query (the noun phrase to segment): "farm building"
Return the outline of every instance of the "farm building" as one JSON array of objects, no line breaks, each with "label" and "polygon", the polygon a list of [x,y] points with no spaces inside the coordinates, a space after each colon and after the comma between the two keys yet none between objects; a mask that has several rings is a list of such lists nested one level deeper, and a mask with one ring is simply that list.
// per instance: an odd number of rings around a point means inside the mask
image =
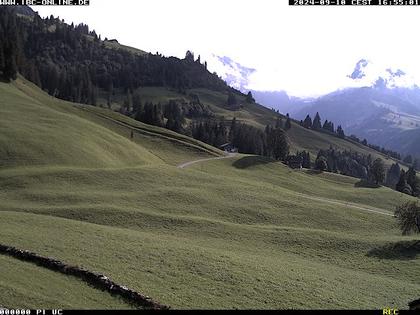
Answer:
[{"label": "farm building", "polygon": [[219,149],[226,151],[224,152],[234,153],[238,152],[238,149],[234,147],[231,143],[226,143],[224,144],[220,146],[219,145]]}]

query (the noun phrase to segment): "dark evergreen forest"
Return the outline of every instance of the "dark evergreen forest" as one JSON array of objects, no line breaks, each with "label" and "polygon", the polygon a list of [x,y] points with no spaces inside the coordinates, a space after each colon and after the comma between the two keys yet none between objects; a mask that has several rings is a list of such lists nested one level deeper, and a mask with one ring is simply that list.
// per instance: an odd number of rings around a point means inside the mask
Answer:
[{"label": "dark evergreen forest", "polygon": [[141,86],[163,86],[185,91],[186,89],[203,87],[219,91],[225,91],[231,89],[217,75],[207,71],[205,63],[201,64],[200,59],[195,60],[192,52],[187,53],[185,59],[164,56],[150,53],[141,55],[122,49],[109,49],[100,37],[86,25],[68,25],[58,18],[51,17],[43,19],[36,14],[29,16],[17,16],[14,7],[1,6],[0,11],[0,72],[3,79],[8,80],[15,79],[18,72],[50,94],[59,98],[71,101],[95,105],[99,88],[111,93],[115,89],[122,89],[126,91],[131,91]]}]

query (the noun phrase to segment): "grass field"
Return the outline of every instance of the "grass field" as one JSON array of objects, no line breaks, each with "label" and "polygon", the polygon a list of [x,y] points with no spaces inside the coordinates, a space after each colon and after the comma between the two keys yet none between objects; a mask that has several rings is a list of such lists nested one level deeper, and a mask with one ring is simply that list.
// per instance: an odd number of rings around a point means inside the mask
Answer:
[{"label": "grass field", "polygon": [[[411,198],[386,188],[373,189],[358,187],[356,179],[333,174],[291,170],[280,163],[262,157],[239,155],[235,158],[198,163],[181,170],[175,165],[190,160],[221,156],[221,152],[197,141],[158,128],[145,125],[111,112],[91,107],[84,107],[56,100],[44,94],[25,81],[20,80],[12,85],[0,83],[0,242],[49,256],[107,274],[115,281],[124,284],[174,308],[382,308],[387,306],[405,309],[409,301],[420,297],[420,253],[415,242],[420,240],[418,236],[402,237],[392,216],[361,210],[370,209],[392,214],[396,204]],[[25,263],[19,268],[37,278],[28,284],[39,297],[23,289],[26,277],[14,268],[13,259],[0,256],[0,270],[8,270],[0,275],[0,286],[22,293],[18,294],[0,295],[0,305],[36,307],[45,305],[91,307],[103,297],[103,308],[118,308],[121,302],[87,287],[82,291],[85,298],[74,302],[71,294],[62,298],[68,287],[86,285]],[[56,286],[49,290],[49,277],[57,277]],[[129,139],[130,130],[135,132],[134,139]]]},{"label": "grass field", "polygon": [[76,278],[59,274],[34,265],[30,263],[23,262],[7,256],[0,255],[1,276],[0,277],[1,302],[4,307],[9,307],[32,308],[36,306],[48,309],[56,308],[59,305],[67,309],[100,309],[104,308],[115,309],[130,309],[130,305],[116,297],[111,296],[107,293],[94,288]]}]

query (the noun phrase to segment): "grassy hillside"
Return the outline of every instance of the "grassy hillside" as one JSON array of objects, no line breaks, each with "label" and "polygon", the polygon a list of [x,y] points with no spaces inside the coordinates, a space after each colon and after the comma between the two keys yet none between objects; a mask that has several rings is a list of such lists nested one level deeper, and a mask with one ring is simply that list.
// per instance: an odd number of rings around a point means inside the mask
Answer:
[{"label": "grassy hillside", "polygon": [[[246,308],[300,307],[305,308],[378,308],[388,304],[404,308],[420,289],[416,280],[420,262],[415,252],[410,252],[411,238],[401,237],[392,217],[363,211],[345,204],[341,205],[303,197],[311,189],[310,195],[345,200],[370,208],[385,206],[384,211],[391,211],[398,199],[407,198],[384,188],[371,192],[339,179],[301,173],[289,186],[290,171],[277,163],[238,168],[244,161],[236,160],[215,161],[184,170],[174,168],[153,166],[121,170],[59,170],[47,172],[2,172],[2,182],[11,188],[2,190],[2,200],[8,200],[1,207],[1,237],[3,242],[56,257],[110,274],[113,278],[174,307],[201,308],[233,307]],[[350,198],[359,193],[357,200]],[[310,187],[319,187],[314,192]]]},{"label": "grassy hillside", "polygon": [[[192,155],[198,157],[220,155],[222,152],[210,146],[195,140],[164,129],[151,126],[137,122],[115,113],[90,106],[76,104],[56,99],[39,90],[36,86],[25,80],[21,79],[11,84],[0,83],[0,147],[0,167],[33,166],[43,165],[48,166],[105,167],[118,167],[135,166],[158,163],[163,163],[166,155],[170,153],[175,163],[188,160]],[[157,144],[161,148],[154,154],[149,150]],[[132,130],[134,134],[134,139],[129,138]]]},{"label": "grassy hillside", "polygon": [[127,139],[116,134],[110,133],[97,125],[70,114],[66,109],[58,106],[47,106],[33,97],[29,97],[15,85],[9,85],[2,83],[0,87],[0,124],[1,128],[0,139],[0,145],[1,167],[8,167],[42,165],[91,166],[112,167],[143,164],[147,162],[152,162],[158,160],[150,152],[134,144]]},{"label": "grassy hillside", "polygon": [[108,293],[100,291],[77,279],[69,276],[65,276],[25,262],[20,261],[10,257],[0,255],[1,277],[0,276],[1,303],[4,307],[13,308],[32,308],[35,306],[48,309],[54,309],[59,305],[67,309],[100,309],[104,308],[115,309],[129,309],[130,305],[116,297],[112,297]]},{"label": "grassy hillside", "polygon": [[[196,159],[220,156],[221,152],[195,140],[155,127],[148,126],[112,112],[60,101],[48,96],[23,80],[19,80],[12,85],[0,84],[1,169],[0,177],[0,238],[2,243],[29,250],[110,275],[115,281],[125,284],[173,308],[379,308],[390,305],[402,309],[420,294],[420,263],[418,245],[419,237],[402,237],[391,214],[396,204],[412,198],[386,188],[373,189],[358,187],[356,179],[333,174],[320,174],[307,171],[293,171],[278,162],[256,156],[240,155],[234,158],[197,163],[185,169],[174,167],[179,163]],[[9,258],[0,257],[0,270],[8,269],[7,278],[1,277],[0,284],[19,291],[22,275],[11,268]],[[38,307],[38,303],[28,291],[18,296],[0,295],[0,305]],[[77,307],[91,307],[101,292],[86,292]],[[48,286],[41,280],[37,290],[45,301],[56,300],[59,293],[38,288]],[[103,308],[119,307],[118,301],[114,303],[104,296]],[[38,270],[33,276],[47,279]],[[70,295],[62,306],[73,303]],[[130,140],[131,129],[135,138]]]}]

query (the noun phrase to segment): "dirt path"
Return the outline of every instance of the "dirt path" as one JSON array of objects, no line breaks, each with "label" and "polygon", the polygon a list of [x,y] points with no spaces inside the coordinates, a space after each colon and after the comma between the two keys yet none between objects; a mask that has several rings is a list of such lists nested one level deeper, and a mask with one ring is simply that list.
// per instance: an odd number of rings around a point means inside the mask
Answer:
[{"label": "dirt path", "polygon": [[[317,201],[338,205],[350,208],[365,211],[382,215],[391,216],[395,216],[386,210],[379,208],[363,206],[358,205],[353,203],[332,199],[321,197],[319,197],[297,193],[300,197],[312,200]],[[217,160],[231,158],[235,157],[238,153],[228,153],[228,155],[221,157],[209,158],[196,160],[183,163],[176,166],[179,168],[185,168],[197,163],[209,161],[213,160]]]},{"label": "dirt path", "polygon": [[231,158],[235,157],[238,154],[236,153],[228,153],[226,156],[210,158],[196,160],[183,163],[178,165],[177,167],[180,168],[185,168],[197,163],[209,161],[213,160],[217,160]]},{"label": "dirt path", "polygon": [[386,210],[378,208],[368,207],[359,206],[359,205],[353,203],[347,202],[321,197],[312,196],[303,194],[297,194],[303,198],[310,199],[316,201],[326,202],[327,203],[334,204],[346,207],[360,210],[389,216],[394,216],[394,215]]}]

